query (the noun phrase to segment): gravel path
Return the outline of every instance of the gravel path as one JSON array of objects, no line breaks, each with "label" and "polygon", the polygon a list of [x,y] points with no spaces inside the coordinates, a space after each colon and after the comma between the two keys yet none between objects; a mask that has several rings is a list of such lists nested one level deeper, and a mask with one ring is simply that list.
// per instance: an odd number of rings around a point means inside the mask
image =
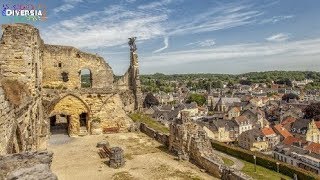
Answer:
[{"label": "gravel path", "polygon": [[234,163],[235,164],[230,167],[235,169],[239,170],[243,170],[242,169],[244,166],[244,164],[238,159],[234,157],[229,155],[216,150],[214,150],[214,153],[219,155],[220,156],[227,158],[233,161]]}]

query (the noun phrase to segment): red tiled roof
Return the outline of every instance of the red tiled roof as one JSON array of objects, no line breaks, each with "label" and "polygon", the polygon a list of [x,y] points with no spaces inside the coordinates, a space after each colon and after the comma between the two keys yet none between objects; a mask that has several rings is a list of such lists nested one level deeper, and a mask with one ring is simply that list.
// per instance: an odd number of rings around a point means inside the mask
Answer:
[{"label": "red tiled roof", "polygon": [[289,124],[290,124],[296,121],[296,118],[289,116],[285,118],[281,123],[281,125],[284,125],[282,126]]},{"label": "red tiled roof", "polygon": [[275,133],[272,128],[268,127],[264,127],[266,128],[261,129],[262,133],[266,136],[275,134]]},{"label": "red tiled roof", "polygon": [[285,138],[290,137],[288,136],[292,136],[292,134],[280,124],[275,125],[274,127],[279,134],[280,132],[280,136],[281,135]]},{"label": "red tiled roof", "polygon": [[317,154],[320,154],[320,144],[318,143],[311,142],[308,146],[305,147],[305,149]]},{"label": "red tiled roof", "polygon": [[300,139],[292,136],[289,136],[285,138],[282,143],[286,145],[291,145],[295,142],[297,142],[302,141]]}]

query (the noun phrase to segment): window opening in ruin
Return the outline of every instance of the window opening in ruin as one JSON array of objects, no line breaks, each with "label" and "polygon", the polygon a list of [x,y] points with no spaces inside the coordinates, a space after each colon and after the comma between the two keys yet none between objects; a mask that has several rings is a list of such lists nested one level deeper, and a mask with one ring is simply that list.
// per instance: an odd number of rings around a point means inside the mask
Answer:
[{"label": "window opening in ruin", "polygon": [[35,65],[35,77],[38,78],[38,66],[36,62]]},{"label": "window opening in ruin", "polygon": [[82,69],[80,73],[81,83],[81,87],[83,88],[87,88],[92,87],[92,74],[90,70],[88,69]]},{"label": "window opening in ruin", "polygon": [[81,128],[82,127],[86,127],[87,126],[87,122],[88,114],[86,113],[82,113],[79,115],[80,123]]},{"label": "window opening in ruin", "polygon": [[55,115],[51,117],[50,118],[50,130],[51,134],[68,134],[68,129],[70,118],[70,116],[68,115],[58,114],[60,115]]},{"label": "window opening in ruin", "polygon": [[58,64],[59,69],[60,68],[62,67],[62,63],[60,61]]},{"label": "window opening in ruin", "polygon": [[80,58],[81,57],[79,53],[77,53],[76,56],[78,58]]},{"label": "window opening in ruin", "polygon": [[22,147],[21,134],[19,128],[17,128],[16,130],[16,134],[18,149],[20,153],[22,151]]},{"label": "window opening in ruin", "polygon": [[63,82],[68,82],[69,81],[68,74],[67,72],[63,72],[61,73]]}]

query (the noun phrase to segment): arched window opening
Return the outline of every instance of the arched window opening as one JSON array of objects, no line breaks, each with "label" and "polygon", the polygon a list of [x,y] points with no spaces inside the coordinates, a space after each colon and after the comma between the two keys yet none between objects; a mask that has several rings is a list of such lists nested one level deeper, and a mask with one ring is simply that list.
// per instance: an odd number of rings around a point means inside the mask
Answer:
[{"label": "arched window opening", "polygon": [[80,73],[81,83],[81,87],[83,88],[87,88],[92,87],[92,75],[90,70],[88,69],[82,69]]}]

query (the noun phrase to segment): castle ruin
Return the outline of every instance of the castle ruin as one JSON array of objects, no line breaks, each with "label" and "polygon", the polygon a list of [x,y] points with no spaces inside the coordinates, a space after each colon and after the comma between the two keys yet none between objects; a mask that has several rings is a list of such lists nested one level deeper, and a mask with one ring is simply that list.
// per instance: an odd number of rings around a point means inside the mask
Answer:
[{"label": "castle ruin", "polygon": [[[114,132],[125,131],[132,125],[132,121],[126,113],[141,109],[141,95],[138,60],[134,38],[130,38],[129,44],[130,48],[130,65],[127,71],[119,80],[115,81],[112,69],[102,57],[84,52],[70,46],[50,45],[44,43],[39,34],[39,30],[28,24],[10,24],[2,25],[3,33],[0,43],[0,154],[14,153],[45,148],[48,139],[55,128],[66,131],[70,136],[75,136],[92,133],[96,129],[106,132],[110,131]],[[82,71],[87,71],[87,81],[83,83]]]}]

